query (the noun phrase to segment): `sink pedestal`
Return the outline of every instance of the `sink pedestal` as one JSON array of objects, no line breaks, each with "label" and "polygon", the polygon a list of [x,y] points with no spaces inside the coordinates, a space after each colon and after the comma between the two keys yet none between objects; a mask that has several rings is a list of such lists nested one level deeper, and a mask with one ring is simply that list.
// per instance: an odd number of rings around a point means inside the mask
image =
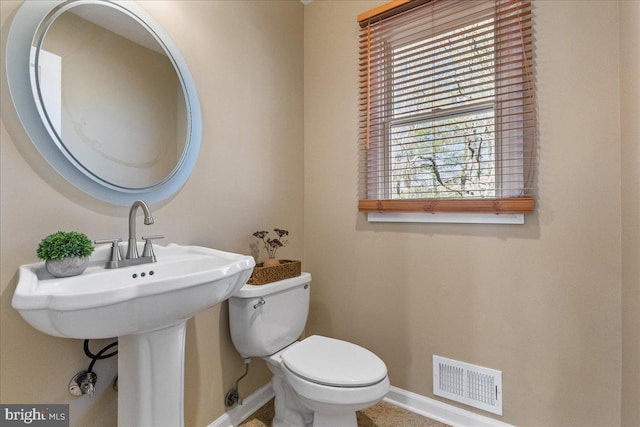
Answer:
[{"label": "sink pedestal", "polygon": [[184,425],[184,355],[187,318],[169,327],[148,332],[118,337],[118,427],[162,426],[173,427],[180,427]]}]

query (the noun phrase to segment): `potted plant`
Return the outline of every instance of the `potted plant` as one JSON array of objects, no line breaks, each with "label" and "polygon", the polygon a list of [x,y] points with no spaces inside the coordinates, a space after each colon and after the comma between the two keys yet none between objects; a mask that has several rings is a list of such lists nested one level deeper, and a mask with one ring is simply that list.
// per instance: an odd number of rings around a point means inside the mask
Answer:
[{"label": "potted plant", "polygon": [[59,231],[44,238],[40,243],[37,250],[37,257],[45,261],[45,267],[48,272],[56,277],[68,277],[81,274],[87,267],[89,260],[89,256],[93,253],[94,249],[92,243],[87,236],[83,233],[73,231],[67,232],[63,231]]},{"label": "potted plant", "polygon": [[277,260],[276,253],[278,249],[288,244],[288,240],[284,238],[289,235],[288,231],[283,229],[275,228],[274,231],[277,237],[269,238],[269,231],[264,230],[253,232],[253,236],[261,240],[269,258],[262,263],[258,263],[254,269],[248,283],[255,285],[260,285],[298,276],[301,274],[301,262],[294,260]]}]

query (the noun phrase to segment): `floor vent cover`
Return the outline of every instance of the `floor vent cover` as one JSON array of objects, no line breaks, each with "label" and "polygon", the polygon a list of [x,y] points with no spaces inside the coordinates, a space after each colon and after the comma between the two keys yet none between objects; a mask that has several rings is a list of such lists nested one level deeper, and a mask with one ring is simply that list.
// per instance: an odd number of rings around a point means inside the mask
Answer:
[{"label": "floor vent cover", "polygon": [[502,372],[491,369],[433,355],[433,380],[434,394],[496,414],[502,415]]}]

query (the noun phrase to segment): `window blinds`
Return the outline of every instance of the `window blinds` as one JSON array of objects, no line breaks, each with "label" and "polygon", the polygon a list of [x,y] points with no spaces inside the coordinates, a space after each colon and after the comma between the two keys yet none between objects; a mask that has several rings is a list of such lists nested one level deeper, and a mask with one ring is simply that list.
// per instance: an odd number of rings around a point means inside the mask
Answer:
[{"label": "window blinds", "polygon": [[360,81],[359,156],[359,210],[366,212],[423,212],[530,213],[534,206],[533,181],[535,158],[535,113],[533,63],[533,35],[530,0],[423,0],[405,1],[399,0],[360,16],[359,53]]}]

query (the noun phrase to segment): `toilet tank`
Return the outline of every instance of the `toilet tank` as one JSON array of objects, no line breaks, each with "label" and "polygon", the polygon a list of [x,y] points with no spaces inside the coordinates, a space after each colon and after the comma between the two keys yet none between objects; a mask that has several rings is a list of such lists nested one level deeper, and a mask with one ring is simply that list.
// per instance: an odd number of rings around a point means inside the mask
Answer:
[{"label": "toilet tank", "polygon": [[229,299],[229,316],[231,336],[235,347],[243,357],[263,357],[273,354],[294,342],[299,338],[306,324],[309,306],[311,275],[303,272],[301,276],[257,286],[246,284]]}]

